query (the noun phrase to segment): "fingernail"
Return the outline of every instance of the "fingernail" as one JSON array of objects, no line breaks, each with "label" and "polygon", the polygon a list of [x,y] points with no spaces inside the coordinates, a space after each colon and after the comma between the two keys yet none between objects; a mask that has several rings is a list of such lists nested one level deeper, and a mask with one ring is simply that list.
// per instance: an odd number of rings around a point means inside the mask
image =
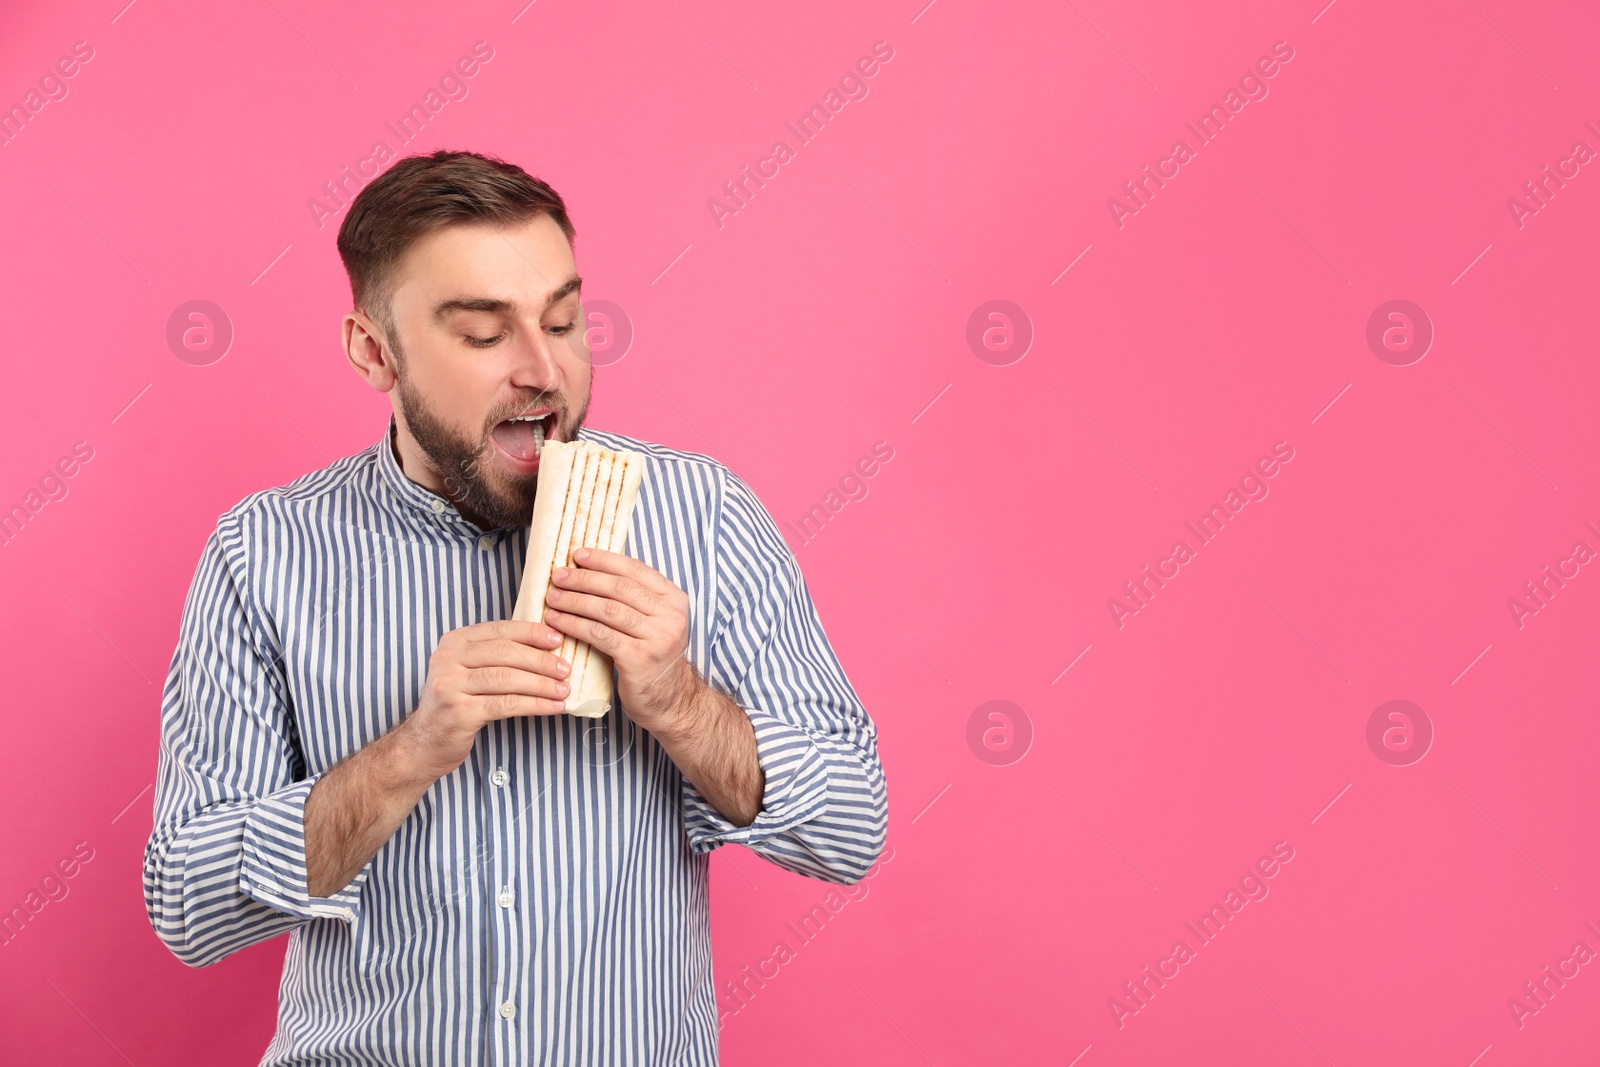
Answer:
[{"label": "fingernail", "polygon": [[570,687],[568,683],[564,681],[559,681],[556,688],[557,688],[558,692],[564,695],[569,691]]},{"label": "fingernail", "polygon": [[562,567],[556,569],[553,573],[553,577],[558,579],[566,577],[569,573],[568,568]]},{"label": "fingernail", "polygon": [[579,549],[574,554],[574,559],[580,562],[588,558],[589,553],[589,549]]},{"label": "fingernail", "polygon": [[558,659],[557,669],[559,673],[564,675],[570,672],[570,666],[567,661]]}]

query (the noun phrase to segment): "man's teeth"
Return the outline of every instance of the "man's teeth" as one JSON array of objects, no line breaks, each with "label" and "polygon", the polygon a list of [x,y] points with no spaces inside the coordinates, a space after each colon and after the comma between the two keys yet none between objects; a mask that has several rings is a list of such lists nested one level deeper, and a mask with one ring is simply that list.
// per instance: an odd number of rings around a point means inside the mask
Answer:
[{"label": "man's teeth", "polygon": [[506,421],[532,422],[535,434],[535,451],[536,455],[540,453],[545,443],[545,436],[544,420],[549,417],[549,413],[542,415],[527,415],[514,417]]}]

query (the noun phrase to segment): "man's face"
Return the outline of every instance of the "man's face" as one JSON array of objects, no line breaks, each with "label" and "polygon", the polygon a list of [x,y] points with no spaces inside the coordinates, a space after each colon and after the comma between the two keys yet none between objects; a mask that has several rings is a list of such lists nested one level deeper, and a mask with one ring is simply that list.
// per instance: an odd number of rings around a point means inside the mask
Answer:
[{"label": "man's face", "polygon": [[587,413],[591,388],[591,368],[572,249],[560,227],[545,215],[521,226],[455,225],[433,232],[416,243],[403,258],[391,307],[390,349],[396,356],[396,414],[402,432],[408,432],[463,513],[486,528],[526,524],[531,520],[538,466],[535,415],[549,440],[573,441]]}]

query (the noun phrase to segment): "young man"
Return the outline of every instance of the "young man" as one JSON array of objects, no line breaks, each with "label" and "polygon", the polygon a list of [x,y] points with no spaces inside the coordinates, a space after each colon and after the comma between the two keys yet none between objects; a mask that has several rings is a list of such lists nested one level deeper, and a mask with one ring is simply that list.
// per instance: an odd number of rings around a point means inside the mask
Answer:
[{"label": "young man", "polygon": [[[159,937],[185,963],[204,967],[241,948],[290,931],[275,1033],[262,1064],[716,1064],[718,1028],[708,928],[708,851],[733,841],[792,871],[847,885],[863,878],[882,850],[888,810],[874,727],[830,648],[794,558],[751,490],[715,460],[583,426],[592,388],[570,224],[562,198],[518,167],[468,152],[400,159],[355,198],[337,238],[356,308],[342,320],[349,363],[394,406],[381,441],[285,486],[252,494],[220,518],[197,565],[164,695],[155,823],[143,862],[147,909]],[[539,467],[534,435],[523,415],[543,418],[550,440],[584,440],[645,455],[646,475],[623,555],[596,550],[553,582],[546,624],[512,622]],[[614,656],[618,707],[597,721],[561,714],[568,667],[556,653],[568,633]]]}]

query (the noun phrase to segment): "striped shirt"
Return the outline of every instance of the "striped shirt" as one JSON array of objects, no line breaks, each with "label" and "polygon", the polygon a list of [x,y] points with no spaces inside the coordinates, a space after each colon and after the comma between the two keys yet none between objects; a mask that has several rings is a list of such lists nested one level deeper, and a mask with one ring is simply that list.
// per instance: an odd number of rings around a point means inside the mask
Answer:
[{"label": "striped shirt", "polygon": [[438,781],[349,885],[326,899],[308,896],[303,811],[309,790],[326,770],[402,721],[418,704],[432,650],[448,630],[511,616],[527,544],[527,526],[484,531],[403,473],[390,446],[393,420],[381,442],[283,486],[252,494],[222,516],[205,544],[181,617],[179,640],[164,687],[154,827],[143,857],[146,906],[157,935],[182,962],[199,967],[288,931],[276,1028],[261,1064],[715,1065],[719,1018],[711,964],[708,901],[709,850],[733,841],[789,871],[842,884],[861,880],[880,854],[887,824],[886,790],[873,724],[830,647],[797,564],[766,510],[740,478],[712,459],[604,431],[580,430],[581,439],[644,454],[647,468],[626,548],[690,595],[690,661],[749,714],[765,779],[762,811],[750,827],[736,827],[707,802],[650,735],[617,709],[600,718],[525,716],[486,724],[464,764]]}]

